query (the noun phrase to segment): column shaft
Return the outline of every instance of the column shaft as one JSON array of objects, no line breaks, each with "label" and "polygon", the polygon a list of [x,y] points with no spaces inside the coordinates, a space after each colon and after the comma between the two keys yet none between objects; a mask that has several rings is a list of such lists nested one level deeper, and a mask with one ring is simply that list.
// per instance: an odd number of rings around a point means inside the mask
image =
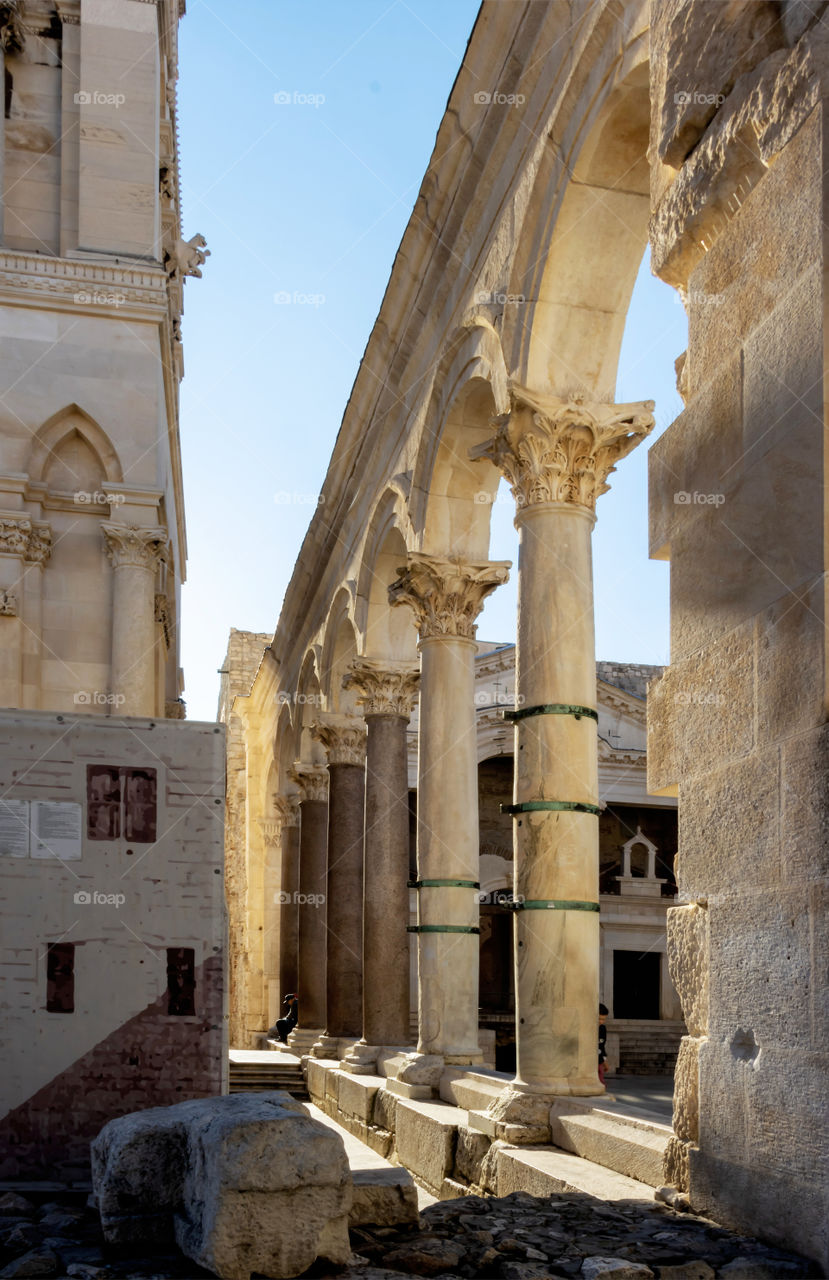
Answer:
[{"label": "column shaft", "polygon": [[282,825],[281,902],[279,948],[280,1001],[285,994],[297,992],[298,982],[298,912],[300,833],[299,824]]},{"label": "column shaft", "polygon": [[[418,768],[418,879],[463,880],[477,883],[479,872],[477,764],[474,686],[475,641],[457,636],[436,636],[421,640],[422,660]],[[465,887],[423,886],[418,895],[419,1052],[464,1061],[480,1060],[478,1038],[479,912],[477,892],[471,885]],[[435,926],[459,931],[429,932]]]},{"label": "column shaft", "polygon": [[328,888],[327,897],[327,1019],[325,1025],[328,1036],[357,1038],[361,1035],[363,978],[362,969],[363,830],[364,817],[365,768],[356,764],[332,763],[329,767]]},{"label": "column shaft", "polygon": [[326,1021],[326,907],[327,885],[327,836],[328,804],[319,800],[304,800],[301,804],[298,927],[299,955],[298,962],[299,1024],[302,1029],[324,1029]]},{"label": "column shaft", "polygon": [[406,733],[408,715],[367,715],[367,755],[365,801],[365,830],[363,1038],[369,1045],[402,1046],[410,1043],[410,945],[407,927],[409,912],[409,824],[407,746]]}]

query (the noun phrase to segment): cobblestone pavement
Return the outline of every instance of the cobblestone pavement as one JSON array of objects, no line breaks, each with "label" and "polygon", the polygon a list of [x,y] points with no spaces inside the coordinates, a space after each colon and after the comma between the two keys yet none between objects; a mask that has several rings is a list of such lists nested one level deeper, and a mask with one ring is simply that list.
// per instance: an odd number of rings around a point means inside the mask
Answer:
[{"label": "cobblestone pavement", "polygon": [[[706,1220],[659,1205],[606,1203],[578,1193],[541,1198],[518,1192],[503,1198],[470,1197],[433,1204],[421,1214],[418,1224],[405,1227],[361,1228],[351,1232],[355,1260],[346,1270],[319,1263],[306,1275],[341,1280],[403,1280],[412,1276],[493,1280],[541,1280],[577,1277],[582,1280],[792,1280],[821,1274],[803,1259],[727,1231]],[[38,1205],[11,1192],[0,1197],[0,1277],[4,1280],[31,1277],[58,1280],[200,1280],[210,1274],[177,1253],[125,1257],[108,1251],[103,1242],[96,1213],[71,1195]]]}]

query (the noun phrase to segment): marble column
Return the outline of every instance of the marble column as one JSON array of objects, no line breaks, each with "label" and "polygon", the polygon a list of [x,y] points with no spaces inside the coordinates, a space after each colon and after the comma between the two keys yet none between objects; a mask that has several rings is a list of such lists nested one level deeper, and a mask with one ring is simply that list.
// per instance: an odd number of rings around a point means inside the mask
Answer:
[{"label": "marble column", "polygon": [[280,913],[279,932],[279,960],[280,1016],[284,1016],[281,1003],[283,995],[297,992],[298,982],[298,905],[299,883],[299,835],[300,807],[298,797],[292,793],[275,796],[275,805],[281,822],[281,866],[279,898]]},{"label": "marble column", "polygon": [[299,1024],[290,1037],[291,1044],[307,1052],[324,1030],[326,1019],[326,909],[327,885],[328,774],[326,768],[298,762],[291,771],[291,779],[299,789],[300,815],[298,922],[298,968]]},{"label": "marble column", "polygon": [[[599,994],[598,762],[591,534],[597,497],[608,489],[607,474],[653,427],[652,402],[618,405],[536,395],[513,385],[511,411],[499,420],[495,437],[471,452],[473,457],[489,457],[507,477],[516,500],[519,543],[516,685],[515,735],[514,829],[515,838],[517,1074],[515,1084],[498,1112],[502,1120],[546,1124],[545,1097],[603,1093],[597,1074],[597,1025]],[[537,1115],[528,1095],[536,1095]]]},{"label": "marble column", "polygon": [[356,689],[367,727],[365,810],[363,921],[363,997],[362,1042],[347,1056],[350,1067],[370,1069],[381,1047],[400,1047],[410,1044],[410,944],[407,929],[409,914],[409,824],[407,728],[419,682],[419,669],[411,664],[371,658],[355,659],[343,682],[346,688]]},{"label": "marble column", "polygon": [[157,715],[155,589],[158,565],[167,555],[168,535],[164,528],[143,528],[104,522],[101,526],[105,540],[107,553],[113,566],[111,693],[120,700],[113,704],[116,714],[126,716],[153,716]]},{"label": "marble column", "polygon": [[465,563],[414,552],[388,592],[392,605],[409,604],[417,618],[421,659],[418,770],[417,876],[418,882],[418,1055],[441,1056],[445,1062],[469,1063],[482,1061],[478,1040],[479,925],[478,916],[479,847],[477,749],[474,691],[475,621],[487,596],[508,577],[509,563]]},{"label": "marble column", "polygon": [[312,736],[323,745],[328,759],[329,789],[327,908],[327,1004],[326,1033],[314,1046],[314,1054],[323,1057],[339,1057],[343,1040],[356,1041],[361,1035],[363,978],[362,967],[363,835],[366,756],[366,731],[363,722],[354,717],[329,713],[322,716],[312,727]]}]

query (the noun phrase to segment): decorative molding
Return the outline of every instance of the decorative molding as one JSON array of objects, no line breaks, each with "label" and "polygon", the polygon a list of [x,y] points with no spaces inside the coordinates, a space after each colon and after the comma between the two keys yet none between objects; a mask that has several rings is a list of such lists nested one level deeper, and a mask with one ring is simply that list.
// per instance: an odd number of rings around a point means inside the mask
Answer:
[{"label": "decorative molding", "polygon": [[11,589],[0,589],[0,616],[14,617],[18,616],[18,609],[17,598]]},{"label": "decorative molding", "polygon": [[28,563],[43,564],[49,558],[52,548],[52,531],[49,523],[33,521],[28,517],[13,513],[0,513],[0,554],[15,555],[23,557]]},{"label": "decorative molding", "polygon": [[171,645],[171,612],[168,597],[163,593],[156,593],[154,600],[154,613],[155,621],[162,626],[165,646],[169,652]]},{"label": "decorative molding", "polygon": [[367,732],[364,722],[353,717],[334,715],[326,715],[310,726],[311,736],[322,744],[326,752],[329,766],[346,765],[365,766]]},{"label": "decorative molding", "polygon": [[357,703],[362,707],[364,716],[392,715],[410,718],[418,692],[420,677],[419,668],[407,663],[398,663],[368,658],[359,658],[352,661],[348,672],[343,679],[343,688],[358,691]]},{"label": "decorative molding", "polygon": [[9,0],[5,3],[0,3],[0,49],[6,54],[20,53],[23,49],[25,28],[21,16],[21,8],[19,0]]},{"label": "decorative molding", "polygon": [[281,842],[282,823],[280,817],[274,818],[265,818],[259,819],[259,823],[265,846],[271,848],[278,847]]},{"label": "decorative molding", "polygon": [[23,305],[41,306],[46,295],[51,303],[96,315],[111,314],[122,316],[131,309],[139,310],[145,317],[149,308],[159,318],[168,312],[167,276],[160,265],[130,266],[122,263],[110,265],[79,259],[71,259],[8,249],[0,249],[0,292],[6,302],[13,300]]},{"label": "decorative molding", "polygon": [[170,719],[186,719],[186,704],[181,698],[174,700],[169,700],[165,702],[165,718]]},{"label": "decorative molding", "polygon": [[287,793],[283,794],[277,794],[273,796],[274,806],[277,811],[282,828],[299,826],[300,818],[300,797],[294,793]]},{"label": "decorative molding", "polygon": [[616,749],[602,737],[598,737],[598,760],[602,763],[622,764],[645,770],[647,762],[646,748],[639,749],[631,748]]},{"label": "decorative molding", "polygon": [[318,802],[327,803],[328,797],[328,773],[327,768],[296,762],[289,772],[290,779],[296,784],[300,791],[299,802]]},{"label": "decorative molding", "polygon": [[126,566],[140,568],[154,572],[161,560],[166,559],[168,553],[169,541],[167,530],[161,527],[145,528],[102,522],[101,527],[105,540],[107,554],[111,562],[116,569]]},{"label": "decorative molding", "polygon": [[436,637],[459,637],[474,640],[477,629],[475,621],[481,611],[485,598],[498,586],[507,581],[511,562],[483,562],[465,563],[459,560],[444,559],[421,553],[410,553],[407,565],[398,569],[399,579],[388,588],[390,605],[407,605],[414,611],[421,640]]},{"label": "decorative molding", "polygon": [[511,411],[496,418],[496,435],[469,451],[472,459],[487,458],[502,471],[509,483],[519,510],[543,503],[563,503],[595,510],[596,499],[610,488],[606,478],[620,461],[654,428],[653,401],[618,404],[586,401],[579,393],[566,398],[537,394],[515,384],[510,387]]}]

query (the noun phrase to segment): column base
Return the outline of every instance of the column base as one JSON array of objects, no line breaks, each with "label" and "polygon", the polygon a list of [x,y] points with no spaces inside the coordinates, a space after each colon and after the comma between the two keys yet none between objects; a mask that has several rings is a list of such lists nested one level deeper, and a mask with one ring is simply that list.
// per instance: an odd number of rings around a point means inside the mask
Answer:
[{"label": "column base", "polygon": [[319,1028],[305,1028],[297,1027],[290,1034],[288,1038],[288,1049],[301,1057],[311,1053],[315,1042],[324,1034],[323,1029]]},{"label": "column base", "polygon": [[417,1099],[429,1099],[438,1095],[441,1076],[445,1066],[445,1058],[441,1055],[416,1052],[407,1054],[404,1063],[398,1072],[396,1078],[388,1078],[386,1088],[399,1096]]},{"label": "column base", "polygon": [[351,1074],[373,1075],[377,1074],[377,1062],[382,1046],[368,1044],[361,1040],[354,1044],[342,1060],[341,1069]]},{"label": "column base", "polygon": [[[329,1060],[340,1060],[343,1043],[342,1038],[324,1033],[317,1038],[310,1051],[311,1055],[317,1058]],[[350,1044],[351,1040],[345,1043]]]},{"label": "column base", "polygon": [[564,1082],[560,1090],[556,1084],[550,1091],[532,1091],[515,1083],[507,1087],[490,1105],[486,1112],[469,1113],[469,1125],[493,1138],[516,1144],[546,1144],[552,1141],[551,1111],[555,1104],[566,1098],[578,1097],[586,1103],[593,1101],[600,1103],[609,1098],[605,1091],[587,1093],[587,1082],[583,1093],[577,1087]]}]

